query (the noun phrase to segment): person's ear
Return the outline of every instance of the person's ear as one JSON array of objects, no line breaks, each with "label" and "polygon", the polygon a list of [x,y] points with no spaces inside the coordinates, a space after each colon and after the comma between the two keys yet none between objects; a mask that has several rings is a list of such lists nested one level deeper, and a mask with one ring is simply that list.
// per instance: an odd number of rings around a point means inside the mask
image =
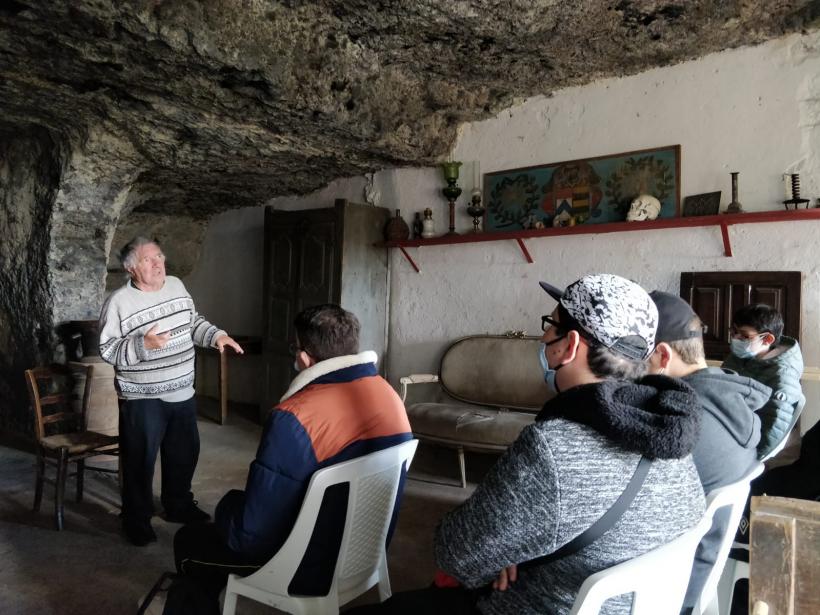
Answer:
[{"label": "person's ear", "polygon": [[302,370],[306,369],[316,364],[315,359],[304,350],[299,350],[296,356],[296,360],[298,364]]},{"label": "person's ear", "polygon": [[565,364],[569,363],[575,360],[581,343],[581,338],[579,332],[571,329],[567,335],[567,347],[563,357],[560,363]]},{"label": "person's ear", "polygon": [[658,364],[661,369],[666,369],[668,366],[672,358],[672,351],[671,346],[665,342],[661,342],[656,346],[655,353],[658,357]]},{"label": "person's ear", "polygon": [[765,332],[762,337],[761,340],[762,344],[766,346],[770,346],[775,342],[775,338],[773,334],[770,332]]}]

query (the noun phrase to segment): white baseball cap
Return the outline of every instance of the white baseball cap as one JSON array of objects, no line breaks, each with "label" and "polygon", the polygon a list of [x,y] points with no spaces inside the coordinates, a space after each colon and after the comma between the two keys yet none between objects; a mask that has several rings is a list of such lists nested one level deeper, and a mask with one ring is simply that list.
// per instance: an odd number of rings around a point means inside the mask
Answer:
[{"label": "white baseball cap", "polygon": [[545,282],[539,282],[540,286],[561,305],[584,333],[594,340],[611,350],[633,360],[646,360],[654,349],[658,318],[658,309],[649,294],[639,285],[625,278],[611,274],[591,274],[584,276],[564,289],[559,288]]}]

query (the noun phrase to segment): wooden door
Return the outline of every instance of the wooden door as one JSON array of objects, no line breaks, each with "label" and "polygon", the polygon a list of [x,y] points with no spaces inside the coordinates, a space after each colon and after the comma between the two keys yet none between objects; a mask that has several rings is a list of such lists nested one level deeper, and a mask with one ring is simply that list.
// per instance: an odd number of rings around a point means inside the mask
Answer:
[{"label": "wooden door", "polygon": [[820,503],[814,501],[763,496],[751,498],[750,563],[750,578],[749,583],[750,613],[765,612],[771,615],[815,615],[820,612]]},{"label": "wooden door", "polygon": [[295,375],[292,356],[289,351],[289,345],[296,340],[293,319],[304,307],[329,302],[338,302],[338,274],[339,260],[337,256],[338,212],[334,209],[323,209],[284,213],[267,207],[265,215],[265,257],[263,303],[264,330],[263,347],[265,370],[265,394],[261,411],[262,419],[275,406]]},{"label": "wooden door", "polygon": [[704,337],[704,343],[707,359],[723,359],[729,352],[730,327],[733,313],[742,306],[754,303],[765,303],[774,307],[780,312],[784,320],[784,334],[799,340],[800,334],[801,290],[801,272],[686,272],[681,274],[681,297],[687,300],[707,327]]}]

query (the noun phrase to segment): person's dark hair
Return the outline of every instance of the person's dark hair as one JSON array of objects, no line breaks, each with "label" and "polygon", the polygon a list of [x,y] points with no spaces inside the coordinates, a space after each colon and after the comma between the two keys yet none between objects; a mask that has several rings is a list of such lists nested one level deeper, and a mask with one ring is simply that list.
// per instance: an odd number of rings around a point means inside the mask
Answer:
[{"label": "person's dark hair", "polygon": [[737,327],[747,326],[752,328],[761,333],[767,332],[772,334],[775,339],[773,346],[779,343],[784,327],[782,316],[777,310],[766,304],[759,303],[744,306],[735,312],[733,318],[733,324]]},{"label": "person's dark hair", "polygon": [[566,326],[556,327],[556,332],[559,336],[571,330],[577,331],[586,341],[589,348],[587,359],[590,369],[595,376],[600,378],[634,380],[641,378],[646,374],[648,367],[645,361],[631,359],[607,348],[589,336],[572,318],[560,304],[558,310],[559,322]]},{"label": "person's dark hair", "polygon": [[592,342],[589,346],[587,361],[592,373],[599,378],[633,380],[637,380],[646,374],[648,367],[645,361],[630,359],[599,344]]},{"label": "person's dark hair", "polygon": [[[705,351],[702,336],[698,336],[685,339],[667,342],[672,349],[677,353],[683,363],[690,365],[695,365],[705,360]],[[703,329],[703,324],[699,317],[694,317],[689,324],[689,330],[701,332]]]},{"label": "person's dark hair", "polygon": [[133,267],[136,263],[134,261],[137,249],[144,245],[154,244],[158,247],[161,247],[159,243],[156,239],[150,239],[143,236],[137,236],[132,239],[120,250],[119,259],[122,266],[126,271]]},{"label": "person's dark hair", "polygon": [[354,354],[358,354],[360,325],[359,321],[355,315],[334,304],[324,304],[305,309],[297,315],[294,321],[299,347],[306,352],[318,362],[334,357]]}]

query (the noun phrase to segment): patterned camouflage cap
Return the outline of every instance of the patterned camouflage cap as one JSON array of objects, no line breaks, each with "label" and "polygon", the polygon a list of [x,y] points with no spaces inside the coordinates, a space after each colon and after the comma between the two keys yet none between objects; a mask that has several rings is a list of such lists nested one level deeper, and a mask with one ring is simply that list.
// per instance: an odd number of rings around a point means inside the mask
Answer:
[{"label": "patterned camouflage cap", "polygon": [[560,304],[588,336],[613,351],[633,360],[646,360],[653,351],[658,320],[657,307],[647,292],[639,285],[622,277],[611,274],[590,274],[581,278],[563,290],[544,282],[540,282],[541,287]]}]

